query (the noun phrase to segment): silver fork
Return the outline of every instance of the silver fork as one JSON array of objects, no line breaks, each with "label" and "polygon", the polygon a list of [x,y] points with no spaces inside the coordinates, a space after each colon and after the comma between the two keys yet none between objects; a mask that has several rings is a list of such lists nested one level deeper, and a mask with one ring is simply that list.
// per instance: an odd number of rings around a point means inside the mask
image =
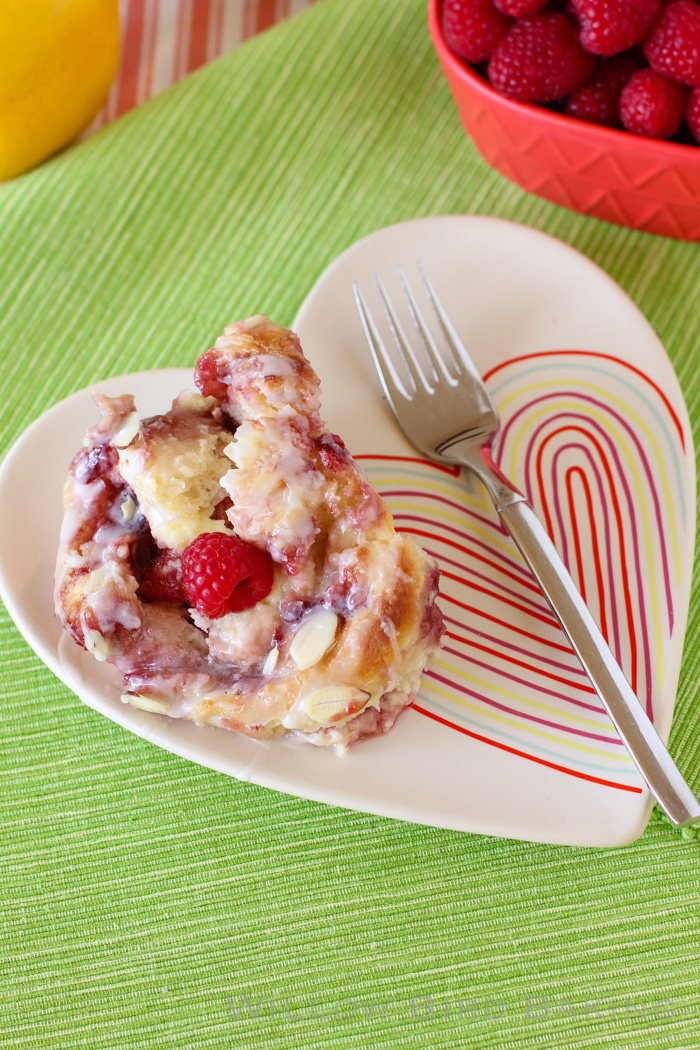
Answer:
[{"label": "silver fork", "polygon": [[486,387],[424,271],[419,267],[427,298],[437,319],[438,335],[430,329],[401,267],[399,278],[424,365],[408,340],[382,281],[376,278],[386,320],[402,366],[397,370],[357,283],[352,286],[364,331],[387,398],[397,420],[407,439],[431,460],[467,467],[485,486],[502,521],[521,552],[570,641],[573,648],[628,751],[662,809],[674,825],[682,827],[700,819],[700,806],[658,735],[609,648],[546,531],[525,496],[500,472],[492,457],[492,444],[499,428],[499,416]]}]

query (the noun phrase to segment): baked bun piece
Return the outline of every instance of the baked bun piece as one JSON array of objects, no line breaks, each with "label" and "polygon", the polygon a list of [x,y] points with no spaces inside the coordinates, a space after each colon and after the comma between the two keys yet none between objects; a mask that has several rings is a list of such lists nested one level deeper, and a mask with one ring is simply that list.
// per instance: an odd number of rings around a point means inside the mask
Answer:
[{"label": "baked bun piece", "polygon": [[433,561],[408,537],[396,534],[389,511],[338,437],[329,432],[320,418],[320,386],[295,334],[258,315],[230,326],[196,364],[195,379],[199,391],[180,394],[166,414],[140,421],[132,398],[94,395],[100,416],[71,465],[64,492],[65,512],[56,572],[55,611],[75,640],[97,658],[114,664],[123,675],[123,701],[143,709],[237,731],[261,739],[284,735],[343,749],[361,737],[387,731],[416,694],[424,668],[439,645],[444,623],[436,603],[439,573]]}]

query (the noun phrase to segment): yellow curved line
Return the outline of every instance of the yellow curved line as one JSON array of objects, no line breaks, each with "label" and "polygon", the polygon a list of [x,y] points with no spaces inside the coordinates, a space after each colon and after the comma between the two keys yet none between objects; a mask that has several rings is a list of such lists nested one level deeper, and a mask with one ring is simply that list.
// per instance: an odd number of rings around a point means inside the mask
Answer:
[{"label": "yellow curved line", "polygon": [[604,732],[612,734],[612,738],[617,738],[616,728],[609,722],[601,723],[592,719],[568,713],[546,704],[534,701],[485,679],[461,670],[443,660],[433,660],[431,665],[440,667],[464,680],[483,688],[497,693],[511,700],[523,703],[533,708],[576,723]]},{"label": "yellow curved line", "polygon": [[[659,444],[653,432],[640,416],[624,401],[598,385],[579,380],[570,380],[570,385],[592,391],[599,396],[617,406],[625,417],[632,421],[648,438],[656,459],[664,496],[664,500],[672,534],[671,538],[677,581],[681,578],[680,552],[673,510],[673,501]],[[531,392],[556,385],[556,380],[520,387],[517,392],[504,399],[499,406],[499,410],[504,410],[515,399]],[[609,425],[608,419],[586,405],[585,411]],[[511,471],[515,471],[514,455],[511,455]],[[543,409],[535,418],[547,413],[548,409]],[[573,406],[562,399],[563,404],[569,408]],[[580,411],[583,407],[576,401],[575,405]],[[550,410],[554,406],[550,403]]]},{"label": "yellow curved line", "polygon": [[[410,486],[454,498],[461,499],[466,505],[473,505],[493,512],[493,506],[488,498],[485,488],[479,484],[479,496],[477,497],[465,487],[461,489],[457,487],[449,488],[436,484],[431,481],[425,481],[412,477],[410,481]],[[408,483],[405,478],[378,478],[372,477],[372,485],[378,489],[390,485],[394,486]]]},{"label": "yellow curved line", "polygon": [[464,708],[472,710],[495,721],[502,723],[516,729],[572,749],[623,763],[631,763],[629,756],[624,753],[619,755],[606,751],[577,743],[531,727],[485,710],[483,708],[457,697],[436,686],[428,679],[424,679],[422,686],[449,700],[457,703]]},{"label": "yellow curved line", "polygon": [[[431,512],[436,518],[456,523],[471,535],[479,536],[485,539],[492,547],[501,549],[510,556],[519,557],[517,550],[513,544],[506,539],[500,539],[498,535],[474,524],[469,522],[466,530],[464,518],[446,511],[431,508]],[[388,503],[392,512],[399,510],[413,510],[425,514],[427,509],[423,506],[401,501],[392,502]],[[440,540],[441,536],[435,536],[436,540]]]},{"label": "yellow curved line", "polygon": [[[624,436],[601,411],[586,407],[586,414],[600,422],[612,437],[629,468],[637,498],[643,528],[644,546],[646,555],[650,590],[650,602],[656,658],[656,667],[659,683],[663,682],[664,673],[661,628],[660,624],[658,591],[656,579],[656,568],[651,529],[644,496],[644,487],[635,456],[631,452]],[[550,414],[553,407],[573,408],[574,404],[562,398],[561,402],[555,402],[548,407],[528,416],[527,425],[522,428],[519,436],[514,439],[511,461],[515,459],[517,450],[525,434],[539,418]],[[671,528],[674,554],[678,573],[680,558],[675,529]],[[580,411],[581,406],[575,403],[576,408]]]}]

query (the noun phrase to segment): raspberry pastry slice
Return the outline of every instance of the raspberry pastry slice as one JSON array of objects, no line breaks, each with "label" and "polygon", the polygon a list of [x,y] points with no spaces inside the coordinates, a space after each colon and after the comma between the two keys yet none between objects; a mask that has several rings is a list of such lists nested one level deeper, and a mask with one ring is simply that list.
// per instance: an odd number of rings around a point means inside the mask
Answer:
[{"label": "raspberry pastry slice", "polygon": [[72,463],[65,489],[65,514],[56,574],[56,610],[68,631],[98,659],[111,661],[123,675],[123,700],[144,709],[238,731],[259,739],[287,735],[342,749],[360,737],[387,731],[416,694],[421,674],[440,641],[444,624],[436,604],[438,573],[433,561],[409,538],[396,534],[389,511],[342,443],[320,420],[320,385],[294,334],[258,315],[230,326],[196,364],[195,379],[200,392],[180,394],[166,414],[140,422],[132,398],[95,396],[100,416]]}]

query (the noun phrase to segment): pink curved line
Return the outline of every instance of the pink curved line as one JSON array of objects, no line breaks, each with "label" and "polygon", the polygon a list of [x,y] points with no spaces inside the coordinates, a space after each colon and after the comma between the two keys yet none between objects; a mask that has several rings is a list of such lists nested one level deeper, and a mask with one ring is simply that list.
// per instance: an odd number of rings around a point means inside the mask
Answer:
[{"label": "pink curved line", "polygon": [[437,521],[410,514],[401,514],[392,512],[392,517],[396,520],[412,521],[424,524],[428,523],[432,529],[439,528],[485,551],[491,556],[504,563],[509,569],[523,577],[523,583],[528,584],[533,591],[538,591],[537,585],[531,582],[532,578],[530,572],[522,563],[490,546],[486,542],[479,540],[467,533],[453,526]]},{"label": "pink curved line", "polygon": [[498,674],[499,661],[504,661],[520,674],[521,667],[528,676],[527,681],[533,683],[533,676],[542,677],[548,682],[556,682],[566,688],[566,694],[561,696],[565,702],[572,690],[591,696],[594,692],[591,685],[578,681],[571,675],[558,674],[547,668],[538,665],[529,656],[527,660],[518,657],[511,651],[506,655],[498,649],[487,644],[487,636],[480,634],[478,640],[464,636],[466,632],[462,628],[458,634],[455,630],[445,629],[446,646],[449,642],[460,647],[459,651],[465,660],[471,659],[474,653],[485,654],[483,658],[490,660],[488,667]]},{"label": "pink curved line", "polygon": [[454,689],[483,703],[488,706],[522,719],[567,733],[589,739],[622,746],[619,738],[611,737],[571,727],[516,710],[489,698],[478,692],[456,683],[432,670],[427,670],[426,676],[434,679]]},{"label": "pink curved line", "polygon": [[[442,614],[445,622],[479,638],[513,652],[531,659],[536,658],[538,663],[546,665],[571,675],[577,675],[583,678],[587,677],[585,671],[579,666],[571,666],[540,653],[535,655],[532,651],[519,646],[514,643],[488,633],[479,628],[475,628],[446,614]],[[570,697],[566,697],[567,701],[599,713],[605,713],[605,708],[584,702]],[[506,654],[503,659],[508,659]]]},{"label": "pink curved line", "polygon": [[[559,456],[568,450],[575,449],[583,454],[588,461],[592,473],[596,481],[600,496],[600,505],[603,517],[603,530],[605,539],[606,561],[609,590],[613,606],[615,593],[611,534],[608,504],[606,496],[606,490],[600,471],[589,447],[581,443],[572,443],[556,452],[554,458],[554,464],[555,468],[552,473],[553,485],[555,489],[555,510],[559,527],[562,544],[562,556],[568,567],[569,562],[565,528],[558,493],[558,474],[556,466]],[[621,647],[619,626],[617,616],[611,616],[613,632],[613,649],[618,663],[621,657]],[[600,600],[604,602],[604,595],[599,595]]]},{"label": "pink curved line", "polygon": [[[497,590],[527,604],[542,615],[551,616],[551,608],[544,603],[540,603],[496,581],[491,577],[468,567],[463,563],[450,558],[423,545],[424,551],[437,560],[440,565],[445,564],[455,567],[462,572],[474,577],[490,585],[494,590],[493,596],[497,601],[498,597]],[[464,580],[464,586],[468,585]]]},{"label": "pink curved line", "polygon": [[[493,666],[484,661],[478,659],[470,654],[462,653],[443,643],[441,651],[446,652],[462,660],[471,666],[477,666],[489,670],[493,670]],[[533,683],[527,679],[502,670],[497,672],[500,677],[513,682],[520,686],[532,687]],[[538,684],[536,688],[538,693],[550,696],[558,700],[568,701],[568,695]]]},{"label": "pink curved line", "polygon": [[432,711],[427,710],[414,701],[411,706],[414,711],[427,718],[470,738],[510,754],[576,778],[608,787],[639,794],[644,790],[639,786],[622,784],[591,775],[553,762],[536,755],[522,751],[495,739],[487,737],[477,733],[463,725],[459,725]]},{"label": "pink curved line", "polygon": [[653,388],[663,403],[677,430],[683,451],[685,452],[685,436],[679,419],[668,398],[661,388],[646,374],[627,361],[605,353],[570,349],[564,350],[547,351],[523,355],[498,364],[484,374],[483,378],[485,382],[498,372],[520,362],[527,360],[560,356],[580,357],[580,356],[603,359],[614,363],[629,370]]},{"label": "pink curved line", "polygon": [[447,474],[454,478],[459,477],[463,468],[458,465],[449,466],[424,458],[413,456],[403,456],[380,454],[357,454],[352,457],[357,460],[368,460],[388,462],[414,463],[431,468],[432,471]]},{"label": "pink curved line", "polygon": [[[593,405],[617,421],[628,434],[635,446],[646,477],[653,504],[662,561],[662,567],[670,632],[674,623],[673,600],[664,536],[664,531],[659,499],[647,456],[634,430],[624,417],[604,403],[591,396],[569,391],[563,391],[539,396],[515,412],[503,428],[499,450],[503,448],[507,433],[518,417],[534,405],[542,402],[567,396]],[[611,437],[602,426],[588,417],[573,413],[559,413],[551,419],[560,418],[584,418],[604,436],[613,453],[621,480],[626,489],[626,496],[630,498],[625,475]]]},{"label": "pink curved line", "polygon": [[430,492],[426,493],[420,492],[414,489],[406,490],[397,490],[381,488],[382,498],[386,499],[390,497],[407,497],[414,498],[418,496],[444,504],[471,518],[475,519],[492,530],[502,535],[507,535],[507,531],[498,518],[480,514],[457,502]]},{"label": "pink curved line", "polygon": [[[646,677],[645,704],[647,712],[652,718],[651,691],[651,656],[646,617],[645,591],[643,585],[636,510],[627,478],[623,470],[618,451],[612,439],[603,426],[582,413],[557,413],[537,426],[528,440],[524,459],[528,491],[532,490],[529,480],[532,470],[531,463],[540,433],[544,428],[549,428],[559,419],[569,422],[573,420],[585,423],[592,432],[597,432],[608,447],[627,504],[628,522],[631,532],[635,579],[637,584],[637,607],[641,619],[640,628],[642,647],[642,659]],[[664,573],[667,586],[667,598],[671,598],[668,591],[669,582],[662,532],[659,537],[663,554]],[[541,401],[560,395],[546,395]],[[542,500],[546,500],[546,494],[542,492]]]}]

